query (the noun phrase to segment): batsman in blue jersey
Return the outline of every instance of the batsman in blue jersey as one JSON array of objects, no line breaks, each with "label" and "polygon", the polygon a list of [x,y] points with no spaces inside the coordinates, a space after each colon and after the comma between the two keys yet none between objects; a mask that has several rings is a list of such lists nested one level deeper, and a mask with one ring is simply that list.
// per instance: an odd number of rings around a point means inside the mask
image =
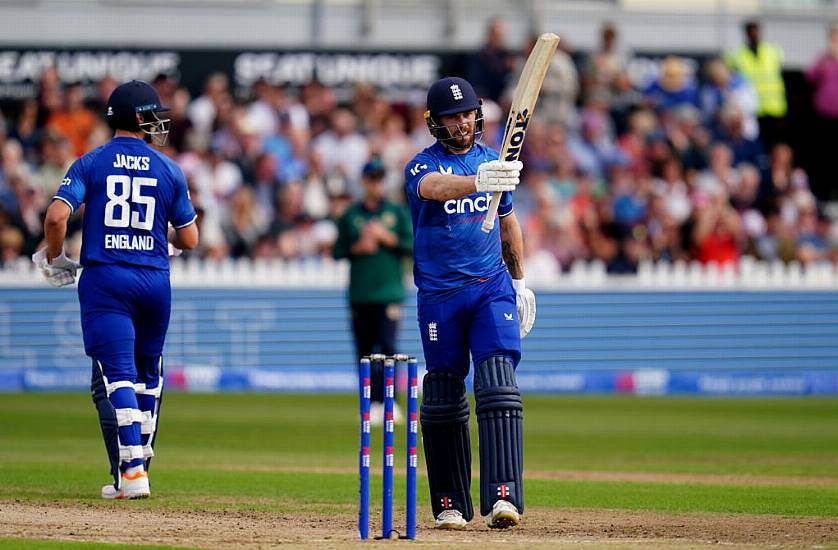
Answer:
[{"label": "batsman in blue jersey", "polygon": [[[473,362],[476,411],[479,429],[480,475],[480,510],[490,527],[505,528],[518,525],[524,509],[522,478],[522,403],[514,373],[521,356],[521,338],[531,330],[535,316],[535,297],[524,284],[522,231],[513,210],[511,193],[518,186],[521,162],[498,160],[498,154],[477,141],[484,129],[481,102],[468,82],[460,78],[448,77],[435,82],[428,91],[426,121],[437,142],[414,157],[405,168],[406,187],[414,228],[414,277],[418,290],[418,318],[428,374],[423,379],[421,422],[433,512],[438,529],[461,529],[474,517],[470,493],[471,463],[468,421],[470,412],[464,381]],[[501,222],[487,235],[480,230],[492,193],[503,192],[498,214]]]},{"label": "batsman in blue jersey", "polygon": [[[97,409],[114,480],[102,488],[101,496],[108,499],[144,498],[150,496],[148,470],[154,446],[163,385],[162,352],[170,315],[169,243],[181,250],[194,248],[198,241],[195,210],[191,202],[184,174],[176,164],[148,144],[164,145],[168,132],[168,119],[159,118],[165,110],[155,89],[142,81],[131,81],[118,86],[107,101],[107,121],[115,131],[113,140],[78,159],[70,168],[48,208],[45,221],[46,247],[32,257],[50,283],[58,287],[74,283],[77,268],[83,266],[78,288],[85,351],[92,359],[92,397]],[[63,247],[69,216],[84,206],[82,247],[80,265],[66,257]]]}]

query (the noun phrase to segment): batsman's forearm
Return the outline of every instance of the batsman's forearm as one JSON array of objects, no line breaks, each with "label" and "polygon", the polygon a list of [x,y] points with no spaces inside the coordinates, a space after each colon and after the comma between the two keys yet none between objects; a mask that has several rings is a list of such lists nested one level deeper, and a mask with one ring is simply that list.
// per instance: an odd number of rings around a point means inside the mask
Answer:
[{"label": "batsman's forearm", "polygon": [[47,249],[48,260],[50,261],[60,255],[62,251],[67,228],[65,223],[45,223],[45,237],[47,245]]},{"label": "batsman's forearm", "polygon": [[476,192],[475,176],[464,176],[449,174],[435,174],[426,175],[421,181],[419,187],[419,192],[422,198],[440,201],[445,201],[460,198]]},{"label": "batsman's forearm", "polygon": [[502,245],[502,255],[505,263],[510,274],[513,279],[520,279],[524,278],[523,258],[523,240],[521,228],[514,213],[513,213],[501,219],[500,224],[500,229]]},{"label": "batsman's forearm", "polygon": [[47,244],[47,256],[49,261],[61,254],[67,229],[67,222],[71,212],[69,207],[62,201],[55,200],[49,206],[45,217],[44,228],[45,239]]}]

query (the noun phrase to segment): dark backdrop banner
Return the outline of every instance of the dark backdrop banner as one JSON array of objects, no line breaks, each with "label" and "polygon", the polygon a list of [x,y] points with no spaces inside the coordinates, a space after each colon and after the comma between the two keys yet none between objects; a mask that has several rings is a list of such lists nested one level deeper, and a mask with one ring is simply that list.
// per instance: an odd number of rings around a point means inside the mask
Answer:
[{"label": "dark backdrop banner", "polygon": [[160,73],[176,76],[194,94],[199,94],[204,81],[210,73],[222,72],[228,75],[238,91],[245,90],[258,80],[263,79],[273,84],[288,86],[300,86],[315,79],[329,86],[348,86],[358,82],[367,82],[380,87],[409,88],[425,88],[441,75],[459,73],[468,54],[461,52],[436,53],[432,52],[294,51],[176,50],[116,50],[0,49],[0,100],[22,99],[36,95],[38,78],[45,68],[55,66],[62,83],[80,82],[89,86],[109,75],[119,81],[134,79],[150,80]]}]

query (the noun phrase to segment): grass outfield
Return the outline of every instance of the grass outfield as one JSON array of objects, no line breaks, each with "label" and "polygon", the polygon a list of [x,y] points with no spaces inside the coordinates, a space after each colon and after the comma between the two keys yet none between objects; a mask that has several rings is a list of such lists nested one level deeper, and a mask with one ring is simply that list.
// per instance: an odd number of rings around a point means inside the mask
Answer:
[{"label": "grass outfield", "polygon": [[[163,404],[156,458],[152,467],[153,498],[131,503],[102,503],[98,498],[99,487],[108,481],[106,461],[94,409],[87,394],[0,394],[0,548],[57,549],[122,548],[114,545],[25,540],[40,538],[78,538],[24,529],[4,524],[4,503],[51,509],[82,506],[94,513],[102,507],[127,504],[131,510],[154,512],[236,512],[294,517],[302,511],[324,517],[351,518],[357,495],[357,418],[355,397],[346,395],[167,395]],[[526,499],[528,508],[548,526],[566,510],[623,510],[627,513],[688,514],[700,513],[766,515],[832,523],[838,516],[838,399],[728,399],[525,396]],[[425,477],[419,477],[419,524],[431,522]],[[397,474],[404,470],[403,427],[397,427]],[[396,502],[403,500],[403,477],[396,477]],[[371,488],[374,503],[381,494],[374,477]],[[380,471],[380,451],[373,458],[372,472]],[[373,433],[373,449],[380,449],[380,433]],[[838,521],[833,542],[838,544]],[[478,486],[473,487],[477,505]],[[352,535],[350,522],[344,530]]]}]

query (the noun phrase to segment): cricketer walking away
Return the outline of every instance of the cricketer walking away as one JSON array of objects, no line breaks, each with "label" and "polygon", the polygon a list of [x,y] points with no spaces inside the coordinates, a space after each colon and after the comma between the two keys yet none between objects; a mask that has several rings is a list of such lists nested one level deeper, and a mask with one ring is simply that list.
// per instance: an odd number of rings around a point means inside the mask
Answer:
[{"label": "cricketer walking away", "polygon": [[78,288],[85,353],[92,358],[92,398],[97,409],[114,482],[103,487],[100,495],[108,500],[142,498],[150,496],[148,471],[154,448],[163,387],[163,346],[169,322],[171,302],[168,243],[180,249],[193,249],[198,243],[197,217],[189,196],[185,175],[175,163],[149,145],[165,145],[169,120],[159,116],[166,111],[156,91],[147,82],[129,81],[115,88],[108,101],[106,118],[115,135],[111,141],[78,159],[69,169],[47,211],[45,222],[46,247],[32,257],[49,282],[56,287],[74,283],[78,264],[66,257],[63,246],[69,216],[84,205],[83,236],[80,263],[83,268]]}]

